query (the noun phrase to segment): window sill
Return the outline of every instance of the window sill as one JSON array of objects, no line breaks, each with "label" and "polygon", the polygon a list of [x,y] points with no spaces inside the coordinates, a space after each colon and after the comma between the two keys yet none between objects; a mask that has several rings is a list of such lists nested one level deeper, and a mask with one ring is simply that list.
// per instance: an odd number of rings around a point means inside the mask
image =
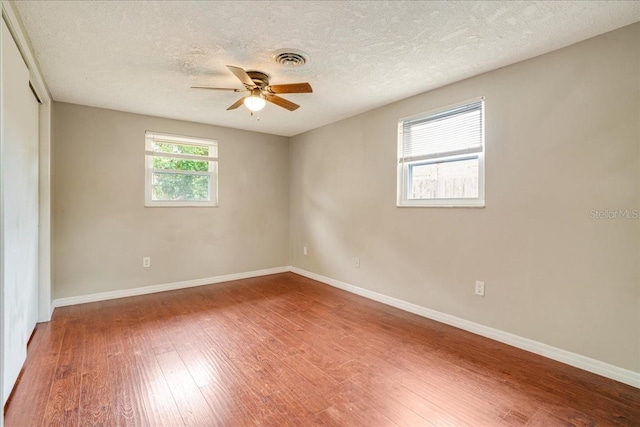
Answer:
[{"label": "window sill", "polygon": [[161,207],[178,208],[192,207],[201,208],[214,208],[218,207],[218,204],[209,202],[205,203],[189,202],[180,203],[170,202],[146,202],[144,206],[146,208],[163,208]]},{"label": "window sill", "polygon": [[404,208],[468,208],[482,208],[486,207],[484,199],[474,199],[470,200],[458,199],[442,199],[438,200],[404,200],[397,203],[395,207]]}]

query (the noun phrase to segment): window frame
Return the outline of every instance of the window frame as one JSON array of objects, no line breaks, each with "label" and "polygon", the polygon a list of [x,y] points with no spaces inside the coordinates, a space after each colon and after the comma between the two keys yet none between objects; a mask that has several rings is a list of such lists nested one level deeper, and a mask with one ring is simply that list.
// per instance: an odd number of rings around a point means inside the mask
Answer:
[{"label": "window frame", "polygon": [[[482,208],[486,207],[485,198],[485,155],[486,151],[485,136],[485,98],[482,96],[454,104],[399,119],[398,123],[397,156],[397,207],[469,207]],[[482,149],[478,152],[466,152],[462,150],[453,154],[449,152],[436,153],[425,159],[410,161],[403,161],[404,144],[403,125],[407,121],[435,116],[476,103],[481,103],[481,141]],[[411,172],[413,167],[424,165],[475,159],[478,158],[478,198],[451,198],[413,199],[409,198]]]},{"label": "window frame", "polygon": [[[145,207],[218,207],[218,141],[212,139],[179,135],[150,131],[145,131]],[[209,200],[201,201],[157,200],[153,200],[153,173],[170,173],[184,175],[188,175],[209,176]],[[203,161],[209,162],[209,170],[200,172],[192,171],[178,171],[174,172],[161,169],[153,169],[153,159],[155,156]],[[160,141],[172,144],[178,144],[192,146],[206,146],[215,148],[215,155],[204,156],[175,153],[168,153],[153,150],[152,145],[156,141]]]}]

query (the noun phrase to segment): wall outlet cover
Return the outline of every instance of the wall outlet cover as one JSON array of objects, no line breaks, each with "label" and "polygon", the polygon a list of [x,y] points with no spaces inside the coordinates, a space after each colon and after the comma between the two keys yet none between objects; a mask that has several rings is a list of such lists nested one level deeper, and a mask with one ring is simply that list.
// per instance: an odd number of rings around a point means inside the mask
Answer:
[{"label": "wall outlet cover", "polygon": [[483,281],[476,281],[475,284],[475,294],[480,296],[484,296],[485,292],[485,285]]}]

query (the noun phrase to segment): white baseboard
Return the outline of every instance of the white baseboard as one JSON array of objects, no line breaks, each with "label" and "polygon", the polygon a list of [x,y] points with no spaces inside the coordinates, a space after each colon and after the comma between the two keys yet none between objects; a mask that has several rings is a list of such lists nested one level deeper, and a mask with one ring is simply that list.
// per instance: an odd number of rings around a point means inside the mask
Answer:
[{"label": "white baseboard", "polygon": [[290,271],[289,267],[277,267],[266,269],[232,274],[170,283],[106,292],[70,297],[55,299],[51,307],[59,307],[128,297],[154,293],[180,289],[224,282],[268,275],[282,273]]},{"label": "white baseboard", "polygon": [[635,387],[640,388],[640,373],[622,368],[594,359],[516,335],[476,323],[454,316],[440,312],[352,285],[295,267],[289,267],[289,271],[300,275],[397,308],[446,324],[537,354]]}]

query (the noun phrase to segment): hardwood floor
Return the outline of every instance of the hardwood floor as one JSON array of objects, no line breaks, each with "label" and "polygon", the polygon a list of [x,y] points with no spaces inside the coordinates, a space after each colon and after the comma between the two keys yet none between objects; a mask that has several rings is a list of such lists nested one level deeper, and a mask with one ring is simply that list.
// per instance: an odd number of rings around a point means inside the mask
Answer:
[{"label": "hardwood floor", "polygon": [[274,425],[381,426],[570,426],[615,425],[640,426],[640,390],[414,315],[342,291],[291,273],[57,309],[50,323],[39,324],[31,342],[25,368],[5,412],[6,427],[43,425],[228,426]]}]

